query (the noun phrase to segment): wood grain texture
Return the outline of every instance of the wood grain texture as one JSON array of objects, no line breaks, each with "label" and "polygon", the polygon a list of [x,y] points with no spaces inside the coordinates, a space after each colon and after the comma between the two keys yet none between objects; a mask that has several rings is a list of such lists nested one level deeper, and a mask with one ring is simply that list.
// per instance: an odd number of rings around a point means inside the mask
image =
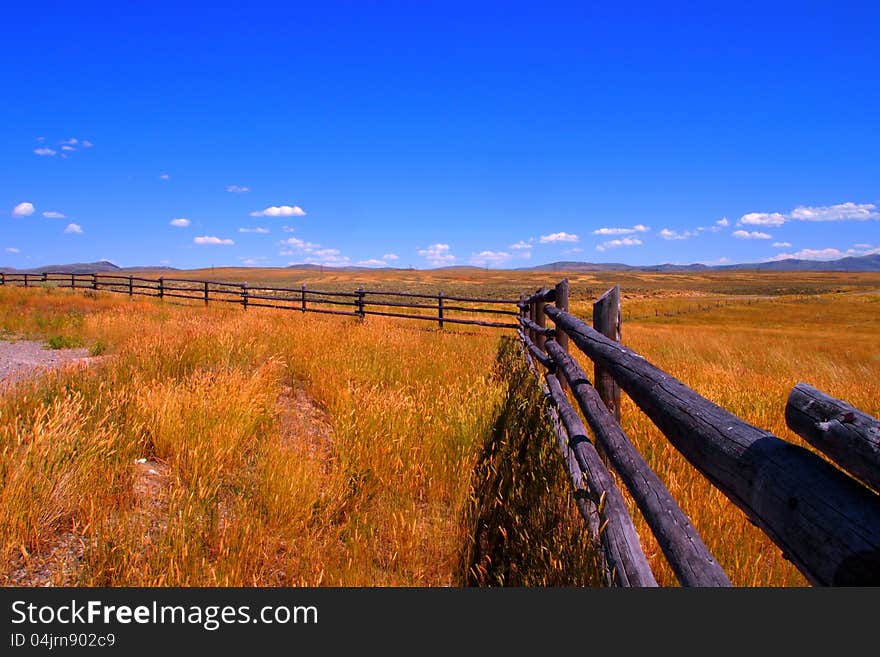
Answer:
[{"label": "wood grain texture", "polygon": [[880,497],[810,451],[787,442],[740,419],[706,399],[631,350],[605,336],[572,315],[547,304],[545,312],[585,354],[611,373],[636,404],[649,416],[673,445],[782,549],[784,553],[814,585],[861,585],[880,584]]},{"label": "wood grain texture", "polygon": [[844,401],[832,397],[805,383],[799,383],[791,390],[785,409],[785,419],[789,428],[825,454],[845,470],[875,490],[880,492],[880,420],[863,412]]}]

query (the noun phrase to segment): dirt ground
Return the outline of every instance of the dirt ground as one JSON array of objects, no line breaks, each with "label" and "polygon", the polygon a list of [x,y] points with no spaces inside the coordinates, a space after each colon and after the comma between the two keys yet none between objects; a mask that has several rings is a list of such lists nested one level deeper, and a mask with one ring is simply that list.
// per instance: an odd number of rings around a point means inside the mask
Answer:
[{"label": "dirt ground", "polygon": [[43,343],[32,341],[21,340],[10,342],[0,341],[0,391],[22,380],[36,375],[47,370],[71,363],[87,363],[93,360],[89,355],[88,349],[83,348],[67,349],[49,349]]}]

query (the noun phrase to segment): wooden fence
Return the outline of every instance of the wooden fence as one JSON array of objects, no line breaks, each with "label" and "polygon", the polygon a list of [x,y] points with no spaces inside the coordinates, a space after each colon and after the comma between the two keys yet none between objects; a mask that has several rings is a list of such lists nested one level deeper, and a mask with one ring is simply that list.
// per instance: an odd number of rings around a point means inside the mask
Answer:
[{"label": "wooden fence", "polygon": [[130,275],[111,274],[31,273],[0,273],[0,285],[14,284],[27,287],[41,285],[79,289],[102,290],[136,296],[149,296],[161,299],[183,299],[208,304],[212,302],[239,304],[244,308],[257,307],[339,315],[363,318],[372,315],[436,322],[441,329],[446,324],[471,325],[510,329],[518,328],[513,319],[509,322],[461,317],[461,313],[516,318],[520,312],[514,308],[519,300],[446,295],[439,291],[436,295],[404,292],[358,289],[352,292],[326,291],[309,288],[304,284],[297,288],[290,288],[215,281],[165,277],[154,279]]},{"label": "wooden fence", "polygon": [[[602,554],[607,583],[619,586],[657,586],[612,471],[616,473],[645,519],[678,580],[685,586],[730,586],[729,579],[704,544],[693,525],[620,427],[620,390],[624,390],[692,466],[722,492],[782,549],[783,553],[813,585],[880,585],[880,432],[880,421],[801,383],[792,390],[784,413],[789,427],[829,457],[830,461],[750,424],[708,400],[620,343],[620,288],[612,288],[594,303],[592,326],[568,312],[568,281],[563,281],[553,289],[542,289],[520,300],[519,334],[525,357],[538,377],[548,401],[546,410],[575,491],[575,501]],[[568,351],[570,341],[593,361],[593,383]],[[545,371],[541,378],[536,363]]]}]

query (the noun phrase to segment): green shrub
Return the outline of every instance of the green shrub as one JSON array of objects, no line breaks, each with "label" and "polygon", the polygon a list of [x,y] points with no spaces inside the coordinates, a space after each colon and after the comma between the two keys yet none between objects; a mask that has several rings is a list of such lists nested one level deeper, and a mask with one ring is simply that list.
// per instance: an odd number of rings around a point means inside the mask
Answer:
[{"label": "green shrub", "polygon": [[54,349],[74,348],[81,346],[81,342],[76,338],[64,335],[56,335],[49,338],[48,343],[49,348]]}]

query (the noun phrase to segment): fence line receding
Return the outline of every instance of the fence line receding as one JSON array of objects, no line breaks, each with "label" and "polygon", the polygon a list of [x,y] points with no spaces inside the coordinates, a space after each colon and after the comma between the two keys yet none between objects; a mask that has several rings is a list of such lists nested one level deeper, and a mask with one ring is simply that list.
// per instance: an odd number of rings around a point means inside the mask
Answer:
[{"label": "fence line receding", "polygon": [[446,324],[454,324],[509,329],[516,329],[518,325],[512,322],[467,318],[467,314],[516,318],[520,314],[516,308],[519,299],[485,298],[459,295],[414,293],[395,291],[369,290],[362,288],[349,292],[310,289],[304,284],[297,288],[168,277],[154,279],[131,275],[111,274],[75,274],[58,272],[34,273],[0,273],[0,285],[14,284],[27,287],[48,284],[57,287],[100,290],[136,296],[190,300],[207,304],[214,302],[238,304],[245,308],[256,307],[339,315],[363,318],[368,315],[436,322],[441,329]]}]

